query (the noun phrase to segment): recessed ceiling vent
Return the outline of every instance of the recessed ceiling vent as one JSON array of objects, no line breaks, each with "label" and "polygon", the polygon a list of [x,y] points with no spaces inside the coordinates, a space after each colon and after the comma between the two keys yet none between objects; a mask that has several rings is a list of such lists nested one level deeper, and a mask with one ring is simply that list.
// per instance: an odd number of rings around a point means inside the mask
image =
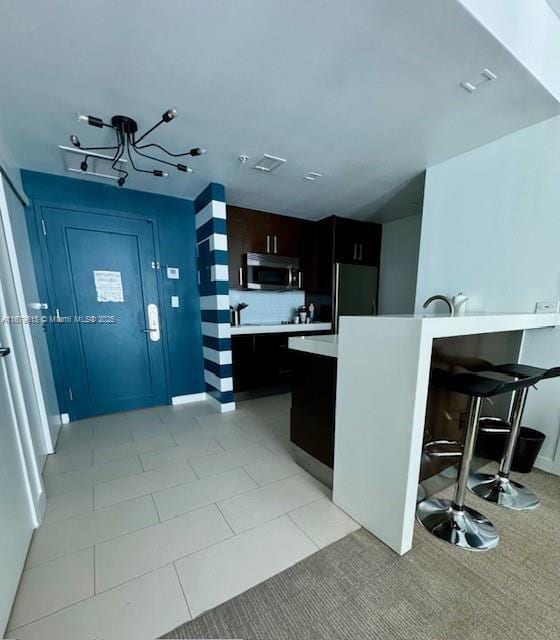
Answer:
[{"label": "recessed ceiling vent", "polygon": [[118,169],[122,170],[127,161],[126,159],[122,159],[115,163],[115,168],[113,168],[113,156],[109,156],[83,150],[78,148],[67,147],[59,145],[65,169],[71,172],[86,174],[109,179],[118,180],[121,174]]},{"label": "recessed ceiling vent", "polygon": [[267,154],[264,154],[262,158],[257,162],[254,168],[262,172],[271,173],[287,162],[286,159]]}]

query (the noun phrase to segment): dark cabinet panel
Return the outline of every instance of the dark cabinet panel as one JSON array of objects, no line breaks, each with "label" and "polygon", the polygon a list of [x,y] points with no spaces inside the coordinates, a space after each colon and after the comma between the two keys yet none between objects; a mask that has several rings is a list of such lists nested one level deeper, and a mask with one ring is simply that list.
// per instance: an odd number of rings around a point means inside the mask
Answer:
[{"label": "dark cabinet panel", "polygon": [[336,392],[337,360],[330,357],[294,352],[294,369],[292,389],[291,421],[290,432],[291,441],[299,447],[329,467],[333,467],[334,457],[335,414]]},{"label": "dark cabinet panel", "polygon": [[373,223],[340,218],[336,217],[334,224],[335,229],[334,234],[334,257],[336,262],[363,264],[374,266],[378,266],[379,262],[381,245],[381,225]]},{"label": "dark cabinet panel", "polygon": [[[235,393],[264,389],[271,387],[291,387],[294,371],[294,356],[298,353],[289,349],[288,345],[289,337],[308,334],[303,332],[301,333],[242,335],[232,337],[233,389]],[[317,334],[330,332],[317,332]]]},{"label": "dark cabinet panel", "polygon": [[302,254],[302,240],[304,223],[300,220],[287,216],[271,215],[269,217],[270,222],[271,248],[271,253],[283,256],[300,258]]},{"label": "dark cabinet panel", "polygon": [[233,336],[232,341],[233,382],[234,392],[245,392],[254,388],[258,380],[258,370],[255,360],[255,336],[251,335]]}]

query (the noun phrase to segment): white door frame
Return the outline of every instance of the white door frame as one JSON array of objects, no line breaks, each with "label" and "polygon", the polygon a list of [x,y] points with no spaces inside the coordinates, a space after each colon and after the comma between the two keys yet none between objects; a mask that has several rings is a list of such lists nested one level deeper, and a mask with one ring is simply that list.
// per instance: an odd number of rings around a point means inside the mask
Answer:
[{"label": "white door frame", "polygon": [[[15,355],[12,331],[9,326],[4,338],[5,346],[10,348],[12,353],[4,359],[18,425],[18,438],[22,453],[27,482],[27,489],[30,495],[32,516],[35,528],[42,520],[46,506],[46,497],[41,475],[42,471],[38,463],[39,457],[33,443],[32,428],[39,429],[43,442],[44,453],[52,452],[52,444],[49,430],[48,419],[43,398],[33,343],[29,325],[23,323],[14,329],[23,331],[26,353],[21,355],[30,368],[33,382],[33,393],[36,400],[40,418],[41,425],[31,425],[23,391],[22,382]],[[0,316],[6,318],[9,314],[6,303],[5,286],[13,285],[17,302],[19,316],[26,316],[27,312],[9,217],[5,180],[2,176],[0,183],[0,243],[6,245],[8,259],[0,262]]]}]

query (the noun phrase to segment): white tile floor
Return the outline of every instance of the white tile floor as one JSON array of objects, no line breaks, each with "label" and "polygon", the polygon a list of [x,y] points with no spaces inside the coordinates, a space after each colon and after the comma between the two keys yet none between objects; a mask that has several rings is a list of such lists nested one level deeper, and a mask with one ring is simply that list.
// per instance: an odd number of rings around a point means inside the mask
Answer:
[{"label": "white tile floor", "polygon": [[9,625],[8,637],[64,640],[68,638],[154,638],[264,580],[356,529],[358,525],[331,503],[329,491],[295,464],[289,436],[289,394],[238,403],[238,411],[221,415],[207,402],[171,407],[163,407],[85,420],[64,426],[59,438],[57,454],[49,457],[44,472],[48,498],[45,522],[35,533]]}]

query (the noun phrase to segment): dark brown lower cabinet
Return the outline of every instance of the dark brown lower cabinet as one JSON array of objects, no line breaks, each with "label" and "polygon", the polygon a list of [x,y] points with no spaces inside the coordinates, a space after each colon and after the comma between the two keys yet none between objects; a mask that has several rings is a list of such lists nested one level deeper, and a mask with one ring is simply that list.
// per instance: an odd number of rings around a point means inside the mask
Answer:
[{"label": "dark brown lower cabinet", "polygon": [[[299,333],[263,334],[232,336],[232,353],[234,394],[273,388],[290,390],[294,372],[294,357],[297,352],[290,350],[288,346],[289,337],[308,334],[303,332]],[[318,332],[314,335],[330,332]]]},{"label": "dark brown lower cabinet", "polygon": [[292,385],[291,427],[291,441],[312,456],[333,469],[334,457],[335,413],[336,395],[337,360],[332,357],[294,352],[293,362],[294,370]]}]

